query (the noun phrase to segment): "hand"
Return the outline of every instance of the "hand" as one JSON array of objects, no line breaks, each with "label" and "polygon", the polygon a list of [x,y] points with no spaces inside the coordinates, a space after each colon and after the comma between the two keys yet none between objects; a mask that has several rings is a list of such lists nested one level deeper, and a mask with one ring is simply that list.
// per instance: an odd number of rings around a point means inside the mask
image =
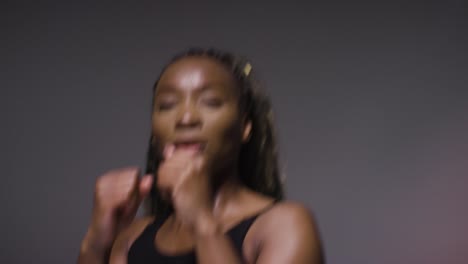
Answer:
[{"label": "hand", "polygon": [[153,177],[150,175],[146,175],[140,180],[138,176],[139,172],[138,168],[125,168],[111,171],[99,177],[96,182],[94,204],[91,223],[88,230],[84,243],[88,243],[93,250],[103,252],[110,249],[118,233],[132,222],[140,204],[150,191],[153,183]]},{"label": "hand", "polygon": [[184,224],[192,228],[196,228],[200,219],[212,213],[212,192],[205,162],[203,156],[195,150],[187,149],[175,149],[174,145],[168,145],[164,150],[164,155],[165,159],[160,165],[158,170],[157,185],[161,193],[169,199],[170,199],[174,208],[177,219]]}]

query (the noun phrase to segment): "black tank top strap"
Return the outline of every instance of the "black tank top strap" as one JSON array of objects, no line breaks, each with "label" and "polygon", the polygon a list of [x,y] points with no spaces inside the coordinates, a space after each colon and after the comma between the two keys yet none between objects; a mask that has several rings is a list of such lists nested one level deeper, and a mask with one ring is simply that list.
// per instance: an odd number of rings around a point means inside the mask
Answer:
[{"label": "black tank top strap", "polygon": [[275,199],[275,201],[264,208],[262,209],[254,215],[243,220],[238,224],[229,230],[228,230],[226,234],[230,237],[236,250],[238,254],[238,255],[243,257],[243,248],[242,250],[244,240],[247,233],[251,226],[259,216],[266,212],[276,205],[277,201]]}]

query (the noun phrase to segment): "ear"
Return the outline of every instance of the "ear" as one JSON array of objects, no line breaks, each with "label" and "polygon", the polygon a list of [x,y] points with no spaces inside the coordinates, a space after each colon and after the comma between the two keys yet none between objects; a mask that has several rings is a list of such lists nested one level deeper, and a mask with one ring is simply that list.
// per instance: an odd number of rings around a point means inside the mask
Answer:
[{"label": "ear", "polygon": [[245,143],[249,141],[251,135],[252,125],[252,121],[247,119],[245,121],[244,119],[244,124],[242,134],[242,142]]}]

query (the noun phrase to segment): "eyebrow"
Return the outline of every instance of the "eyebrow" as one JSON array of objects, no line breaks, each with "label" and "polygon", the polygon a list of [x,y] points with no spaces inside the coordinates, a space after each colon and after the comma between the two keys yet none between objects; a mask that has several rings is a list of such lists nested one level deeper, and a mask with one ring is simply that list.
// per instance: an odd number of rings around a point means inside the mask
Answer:
[{"label": "eyebrow", "polygon": [[[198,88],[194,89],[195,92],[202,92],[208,90],[214,90],[218,87],[222,89],[219,90],[223,90],[223,91],[236,93],[236,87],[232,85],[226,85],[225,83],[219,82],[214,82],[212,83],[208,83]],[[170,85],[163,85],[159,87],[157,85],[156,93],[164,93],[180,91],[181,89],[177,88],[176,86]]]}]

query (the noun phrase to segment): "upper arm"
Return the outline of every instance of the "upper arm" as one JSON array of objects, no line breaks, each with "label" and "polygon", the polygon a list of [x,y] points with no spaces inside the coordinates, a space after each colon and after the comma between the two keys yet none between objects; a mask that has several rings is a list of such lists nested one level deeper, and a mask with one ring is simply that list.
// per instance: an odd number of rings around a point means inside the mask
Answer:
[{"label": "upper arm", "polygon": [[265,218],[262,230],[262,238],[256,263],[262,264],[267,263],[271,264],[278,263],[308,263],[319,264],[324,263],[318,230],[312,215],[306,208],[298,204],[289,202],[280,204]]}]

